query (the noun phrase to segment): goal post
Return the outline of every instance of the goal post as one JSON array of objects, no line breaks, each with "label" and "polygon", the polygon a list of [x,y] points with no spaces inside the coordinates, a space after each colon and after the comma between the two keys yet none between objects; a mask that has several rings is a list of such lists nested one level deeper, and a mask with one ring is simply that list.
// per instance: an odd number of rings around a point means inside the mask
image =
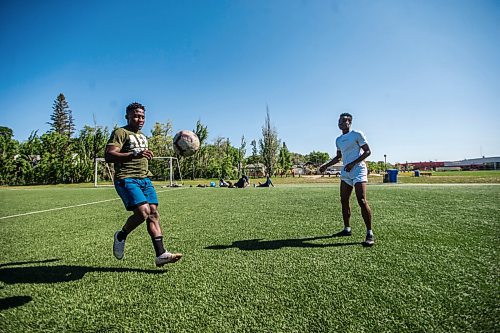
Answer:
[{"label": "goal post", "polygon": [[[153,157],[153,159],[150,163],[150,170],[154,175],[150,178],[155,181],[165,181],[165,187],[172,187],[176,186],[175,181],[175,170],[177,169],[179,180],[182,184],[182,177],[178,158],[174,157]],[[113,186],[114,180],[114,169],[112,163],[106,163],[105,158],[96,158],[94,169],[94,187]]]}]

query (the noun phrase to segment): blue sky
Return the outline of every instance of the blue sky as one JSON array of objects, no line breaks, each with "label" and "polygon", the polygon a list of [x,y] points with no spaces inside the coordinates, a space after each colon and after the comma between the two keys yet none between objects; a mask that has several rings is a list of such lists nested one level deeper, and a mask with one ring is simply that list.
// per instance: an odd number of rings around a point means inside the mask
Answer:
[{"label": "blue sky", "polygon": [[334,140],[340,133],[337,127],[338,114],[349,111],[354,116],[353,127],[366,133],[372,152],[371,161],[383,160],[386,153],[388,162],[447,160],[500,155],[500,1],[472,0],[374,0],[324,1],[320,0],[168,1],[4,1],[0,5],[0,97],[3,107],[0,125],[13,128],[16,140],[24,141],[34,129],[40,134],[48,131],[53,102],[59,93],[65,93],[79,130],[85,125],[93,125],[93,115],[100,126],[124,125],[124,109],[130,102],[139,101],[148,108],[145,131],[148,135],[154,122],[173,122],[174,130],[193,129],[198,119],[209,128],[209,143],[218,137],[228,137],[235,147],[245,135],[248,154],[251,140],[260,138],[268,105],[272,123],[291,151],[305,154],[315,150],[335,154]]}]

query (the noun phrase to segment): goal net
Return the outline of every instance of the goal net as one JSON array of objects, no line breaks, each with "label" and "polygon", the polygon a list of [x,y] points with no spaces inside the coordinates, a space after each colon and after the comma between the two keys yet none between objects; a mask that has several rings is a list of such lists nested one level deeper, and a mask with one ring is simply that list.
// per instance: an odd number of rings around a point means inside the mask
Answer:
[{"label": "goal net", "polygon": [[[179,179],[182,184],[182,177],[179,162],[176,157],[154,157],[153,160],[149,161],[149,169],[153,175],[150,177],[152,181],[158,181],[164,183],[164,187],[173,187],[177,186],[175,181]],[[97,158],[95,162],[94,177],[94,187],[109,186],[113,186],[114,178],[114,168],[112,163],[106,163],[105,158]]]}]

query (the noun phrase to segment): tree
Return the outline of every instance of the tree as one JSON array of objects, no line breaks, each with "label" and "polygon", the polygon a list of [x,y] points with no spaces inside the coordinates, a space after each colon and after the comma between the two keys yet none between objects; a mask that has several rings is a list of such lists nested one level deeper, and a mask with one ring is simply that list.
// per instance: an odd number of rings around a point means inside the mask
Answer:
[{"label": "tree", "polygon": [[232,178],[234,173],[234,169],[233,167],[234,163],[238,158],[238,151],[236,148],[232,147],[229,138],[226,138],[223,142],[222,148],[223,150],[220,156],[222,158],[221,165],[221,172],[218,178]]},{"label": "tree", "polygon": [[330,160],[329,154],[325,152],[318,152],[314,151],[312,152],[306,156],[307,162],[310,163],[315,166],[319,166]]},{"label": "tree", "polygon": [[268,174],[273,176],[276,159],[279,146],[279,141],[277,131],[271,124],[269,110],[267,107],[267,113],[264,125],[262,128],[262,139],[259,140],[260,149],[262,160]]},{"label": "tree", "polygon": [[74,119],[72,114],[72,110],[68,109],[67,111],[68,117],[68,136],[71,137],[75,132],[75,128]]},{"label": "tree", "polygon": [[37,165],[37,171],[42,177],[37,180],[43,184],[47,184],[70,183],[74,181],[74,174],[72,168],[75,155],[74,156],[70,142],[70,138],[66,135],[55,132],[46,133],[41,136],[41,158]]},{"label": "tree", "polygon": [[59,134],[68,136],[69,138],[74,132],[75,128],[73,116],[68,104],[65,98],[64,94],[60,93],[54,102],[53,107],[53,112],[50,118],[53,121],[48,123],[51,127],[51,132],[55,132]]},{"label": "tree", "polygon": [[388,163],[387,164],[383,161],[376,161],[378,162],[370,161],[365,161],[366,164],[369,172],[372,173],[383,173],[387,170],[385,169],[390,169],[394,167],[392,164]]},{"label": "tree", "polygon": [[291,155],[287,147],[285,142],[284,141],[282,147],[280,150],[277,163],[280,175],[282,176],[288,172],[291,169],[292,165],[291,159]]},{"label": "tree", "polygon": [[10,138],[9,139],[13,137],[13,130],[7,127],[1,126],[0,127],[0,136],[6,137]]},{"label": "tree", "polygon": [[77,182],[88,182],[93,179],[94,169],[97,157],[103,157],[107,140],[109,137],[109,132],[107,127],[96,126],[92,127],[85,125],[83,129],[80,132],[79,137],[74,139],[72,143],[72,147],[73,155],[70,167],[72,169],[71,178]]},{"label": "tree", "polygon": [[45,177],[38,167],[37,167],[41,157],[42,151],[42,143],[36,131],[32,131],[28,139],[19,145],[19,156],[16,160],[18,167],[16,174],[16,179],[15,184],[21,185],[38,184]]},{"label": "tree", "polygon": [[261,157],[258,152],[257,146],[257,142],[256,140],[252,140],[250,144],[252,147],[252,155],[247,158],[246,161],[247,164],[251,164],[260,163],[261,161]]},{"label": "tree", "polygon": [[[151,136],[148,140],[149,149],[153,151],[155,156],[160,157],[165,157],[174,156],[173,145],[173,138],[172,134],[173,128],[171,121],[169,121],[165,124],[156,122],[151,132]],[[163,180],[166,179],[167,174],[170,170],[168,164],[163,160],[152,159],[149,163],[149,167],[154,177],[159,180]]]},{"label": "tree", "polygon": [[291,152],[291,157],[292,165],[299,165],[305,163],[307,159],[305,158],[307,157],[298,153]]},{"label": "tree", "polygon": [[257,144],[256,140],[252,140],[251,142],[252,150],[252,156],[257,156],[258,154]]},{"label": "tree", "polygon": [[16,163],[15,161],[18,148],[18,142],[13,139],[13,130],[7,127],[0,126],[0,185],[6,185],[12,183],[14,180],[16,167]]},{"label": "tree", "polygon": [[200,145],[201,147],[208,137],[208,131],[207,126],[203,125],[199,119],[196,124],[196,128],[195,128],[194,132],[198,137],[200,141]]},{"label": "tree", "polygon": [[246,141],[244,135],[241,138],[240,147],[238,150],[238,178],[242,177],[241,176],[241,172],[242,168],[243,167],[242,162],[246,153]]},{"label": "tree", "polygon": [[200,149],[191,157],[192,171],[191,175],[192,173],[191,179],[195,179],[197,167],[200,161],[199,160],[202,152],[203,146],[208,137],[208,131],[207,126],[203,125],[199,119],[196,124],[196,128],[192,131],[198,136],[200,143]]}]

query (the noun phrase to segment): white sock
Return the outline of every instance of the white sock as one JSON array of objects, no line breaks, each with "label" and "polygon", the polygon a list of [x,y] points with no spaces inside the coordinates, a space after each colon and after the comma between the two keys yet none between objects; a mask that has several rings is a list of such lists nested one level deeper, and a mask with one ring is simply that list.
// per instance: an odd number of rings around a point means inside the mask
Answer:
[{"label": "white sock", "polygon": [[344,229],[345,231],[350,232],[351,231],[351,227],[345,227]]},{"label": "white sock", "polygon": [[373,236],[373,232],[372,229],[367,229],[367,235]]}]

